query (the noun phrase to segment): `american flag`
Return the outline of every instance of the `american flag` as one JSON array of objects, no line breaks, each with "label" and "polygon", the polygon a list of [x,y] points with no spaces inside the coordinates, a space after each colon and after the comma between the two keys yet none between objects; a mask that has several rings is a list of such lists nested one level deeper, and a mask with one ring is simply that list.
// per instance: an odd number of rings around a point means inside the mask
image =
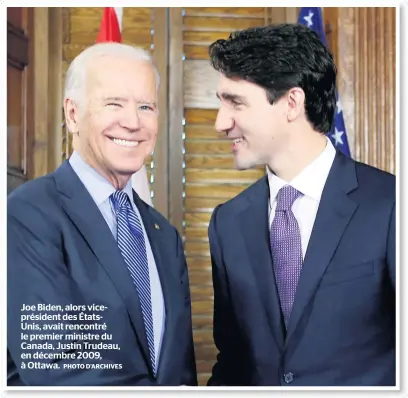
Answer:
[{"label": "american flag", "polygon": [[[334,146],[350,157],[350,152],[346,132],[340,100],[337,90],[336,91],[336,109],[334,119],[331,130],[328,135]],[[322,15],[322,11],[320,7],[302,7],[299,14],[298,23],[307,26],[316,32],[319,36],[322,42],[327,46],[325,35]]]}]

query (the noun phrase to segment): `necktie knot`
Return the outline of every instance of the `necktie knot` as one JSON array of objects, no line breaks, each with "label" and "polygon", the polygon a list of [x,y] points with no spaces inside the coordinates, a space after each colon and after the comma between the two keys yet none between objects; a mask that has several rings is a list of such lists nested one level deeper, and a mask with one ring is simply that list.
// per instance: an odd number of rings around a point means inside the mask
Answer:
[{"label": "necktie knot", "polygon": [[117,213],[125,206],[129,203],[129,199],[127,194],[123,191],[122,190],[118,190],[111,194],[111,201],[115,210],[116,214]]},{"label": "necktie knot", "polygon": [[301,194],[302,193],[297,190],[290,185],[286,185],[280,189],[277,196],[277,204],[276,211],[286,211],[291,209],[294,202]]}]

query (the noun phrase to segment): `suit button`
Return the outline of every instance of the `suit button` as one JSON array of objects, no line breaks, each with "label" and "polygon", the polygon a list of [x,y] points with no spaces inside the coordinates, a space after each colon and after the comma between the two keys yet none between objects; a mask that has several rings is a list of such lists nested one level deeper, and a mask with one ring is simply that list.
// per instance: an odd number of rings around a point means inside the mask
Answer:
[{"label": "suit button", "polygon": [[292,372],[289,372],[284,374],[284,380],[286,384],[289,384],[293,382],[294,380],[294,376]]}]

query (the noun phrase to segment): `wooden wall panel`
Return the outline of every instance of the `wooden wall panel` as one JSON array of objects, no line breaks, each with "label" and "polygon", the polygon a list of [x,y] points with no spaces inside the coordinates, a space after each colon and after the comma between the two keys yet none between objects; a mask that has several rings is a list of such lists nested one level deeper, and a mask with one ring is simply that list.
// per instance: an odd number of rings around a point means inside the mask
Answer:
[{"label": "wooden wall panel", "polygon": [[7,194],[33,176],[33,142],[35,138],[35,125],[34,81],[35,76],[34,71],[35,62],[34,55],[35,34],[34,27],[34,12],[32,8],[10,7],[7,10],[7,126]]},{"label": "wooden wall panel", "polygon": [[338,8],[338,49],[339,87],[347,133],[349,140],[351,153],[353,158],[392,173],[396,173],[395,157],[396,147],[395,104],[396,90],[395,86],[396,56],[396,9],[392,7]]},{"label": "wooden wall panel", "polygon": [[[59,144],[61,120],[61,68],[62,35],[61,20],[61,8],[34,7],[24,8],[11,7],[7,9],[8,20],[7,47],[8,119],[7,133],[8,185],[8,192],[27,180],[43,176],[55,169],[56,149]],[[15,26],[10,21],[20,24]]]},{"label": "wooden wall panel", "polygon": [[339,7],[337,17],[338,21],[334,24],[337,26],[337,34],[338,42],[332,43],[337,49],[337,58],[335,59],[338,70],[338,76],[337,81],[345,126],[350,150],[353,158],[355,154],[355,98],[354,94],[355,88],[355,50],[354,27],[355,21],[353,8],[345,7]]},{"label": "wooden wall panel", "polygon": [[395,172],[395,52],[395,8],[360,8],[356,8],[355,39],[355,71],[356,76],[355,95],[356,134],[355,139],[355,157],[359,160],[388,171]]},{"label": "wooden wall panel", "polygon": [[[218,74],[211,66],[207,60],[197,60],[187,60],[183,63],[184,69],[184,105],[187,109],[192,107],[206,109],[212,109],[217,108],[219,102],[216,96],[216,91],[218,78]],[[199,80],[196,76],[200,76]],[[205,47],[208,51],[208,47]],[[208,58],[207,53],[206,56]]]},{"label": "wooden wall panel", "polygon": [[292,23],[296,23],[298,18],[300,7],[269,7],[268,10],[268,18],[267,23],[280,23],[285,22]]}]

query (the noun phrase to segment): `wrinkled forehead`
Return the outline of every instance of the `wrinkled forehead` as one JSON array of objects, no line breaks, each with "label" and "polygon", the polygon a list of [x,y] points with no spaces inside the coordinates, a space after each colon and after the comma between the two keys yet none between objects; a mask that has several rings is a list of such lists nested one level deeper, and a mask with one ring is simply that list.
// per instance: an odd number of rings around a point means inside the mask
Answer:
[{"label": "wrinkled forehead", "polygon": [[88,62],[86,70],[87,94],[92,94],[99,95],[105,92],[118,95],[141,95],[155,98],[156,94],[156,84],[154,70],[150,61],[134,59],[127,57],[100,56]]}]

